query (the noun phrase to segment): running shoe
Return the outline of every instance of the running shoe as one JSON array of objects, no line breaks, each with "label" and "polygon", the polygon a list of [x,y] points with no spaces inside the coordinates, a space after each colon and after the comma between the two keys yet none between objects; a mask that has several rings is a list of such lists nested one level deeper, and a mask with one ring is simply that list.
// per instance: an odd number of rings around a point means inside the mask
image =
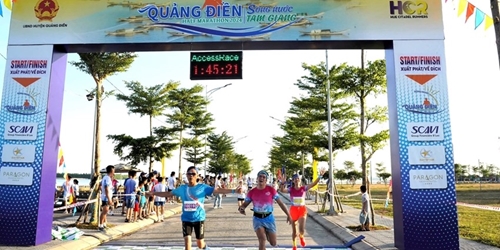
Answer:
[{"label": "running shoe", "polygon": [[304,247],[306,246],[305,240],[303,236],[299,236],[301,246]]}]

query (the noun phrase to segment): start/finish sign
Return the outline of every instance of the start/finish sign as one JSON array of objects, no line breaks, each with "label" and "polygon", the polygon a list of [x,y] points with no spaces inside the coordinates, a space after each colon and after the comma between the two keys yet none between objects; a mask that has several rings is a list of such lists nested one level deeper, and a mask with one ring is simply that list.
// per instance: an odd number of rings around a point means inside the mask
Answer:
[{"label": "start/finish sign", "polygon": [[199,80],[242,79],[242,51],[237,51],[235,52],[192,52],[190,56],[190,80]]}]

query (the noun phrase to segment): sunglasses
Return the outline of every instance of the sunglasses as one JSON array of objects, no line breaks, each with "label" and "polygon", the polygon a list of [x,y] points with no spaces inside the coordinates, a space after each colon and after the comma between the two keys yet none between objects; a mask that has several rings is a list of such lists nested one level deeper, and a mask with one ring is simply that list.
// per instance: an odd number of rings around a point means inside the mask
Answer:
[{"label": "sunglasses", "polygon": [[265,175],[260,175],[257,177],[262,178],[260,177],[267,178],[267,176]]},{"label": "sunglasses", "polygon": [[197,174],[195,173],[186,173],[186,175],[191,176],[195,176]]}]

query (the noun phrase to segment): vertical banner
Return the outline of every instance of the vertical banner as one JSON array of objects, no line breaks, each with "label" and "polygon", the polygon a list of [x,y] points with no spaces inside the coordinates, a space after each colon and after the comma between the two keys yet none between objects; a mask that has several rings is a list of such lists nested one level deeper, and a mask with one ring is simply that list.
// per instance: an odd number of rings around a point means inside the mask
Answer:
[{"label": "vertical banner", "polygon": [[444,41],[440,40],[395,41],[392,53],[386,53],[388,76],[388,88],[391,135],[391,149],[393,184],[395,244],[398,249],[416,249],[420,250],[437,249],[459,250],[459,242],[455,184],[454,179],[454,165],[448,102]]},{"label": "vertical banner", "polygon": [[[0,245],[38,245],[51,240],[51,232],[57,161],[59,132],[62,107],[62,99],[66,57],[63,56],[64,65],[58,60],[53,60],[53,45],[45,45],[41,46],[9,46],[8,51],[0,114],[0,134],[2,138],[2,159],[0,166]],[[63,72],[59,72],[59,76],[54,76],[57,71],[51,70],[55,64],[63,67]],[[60,84],[51,84],[58,78]]]}]

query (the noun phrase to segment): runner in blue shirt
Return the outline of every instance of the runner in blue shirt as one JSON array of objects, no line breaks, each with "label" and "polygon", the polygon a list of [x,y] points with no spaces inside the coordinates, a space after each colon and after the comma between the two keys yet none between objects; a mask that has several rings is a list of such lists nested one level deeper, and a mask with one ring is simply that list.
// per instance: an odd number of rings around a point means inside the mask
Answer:
[{"label": "runner in blue shirt", "polygon": [[166,197],[176,196],[181,198],[182,202],[182,213],[181,217],[182,225],[182,229],[186,250],[191,250],[191,237],[193,230],[195,233],[198,248],[203,249],[208,249],[204,240],[204,223],[206,215],[204,205],[205,197],[214,194],[220,194],[235,193],[235,189],[224,189],[220,188],[216,189],[203,183],[197,183],[198,173],[196,167],[192,166],[187,169],[186,175],[188,180],[188,184],[183,184],[170,192],[153,192],[151,195]]}]

